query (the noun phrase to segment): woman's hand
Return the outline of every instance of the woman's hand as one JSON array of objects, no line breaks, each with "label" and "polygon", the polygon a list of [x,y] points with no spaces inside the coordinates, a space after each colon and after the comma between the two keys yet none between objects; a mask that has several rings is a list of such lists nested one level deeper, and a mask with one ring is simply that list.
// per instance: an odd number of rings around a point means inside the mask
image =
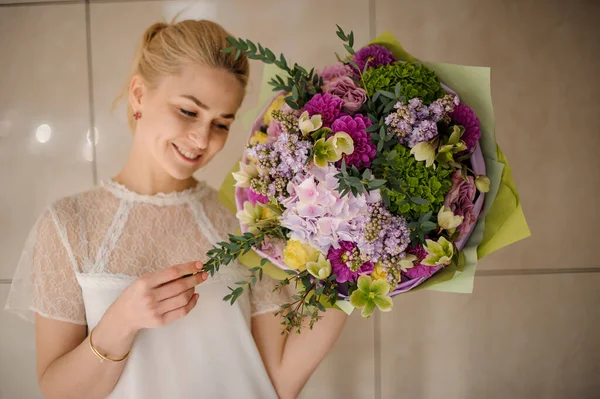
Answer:
[{"label": "woman's hand", "polygon": [[198,301],[199,294],[195,293],[195,286],[205,281],[208,277],[208,273],[200,271],[204,265],[200,262],[191,262],[185,264],[175,265],[159,271],[143,275],[128,287],[124,291],[107,312],[113,313],[126,326],[129,333],[134,334],[138,331],[145,328],[153,328],[163,326],[187,315],[196,305]]}]

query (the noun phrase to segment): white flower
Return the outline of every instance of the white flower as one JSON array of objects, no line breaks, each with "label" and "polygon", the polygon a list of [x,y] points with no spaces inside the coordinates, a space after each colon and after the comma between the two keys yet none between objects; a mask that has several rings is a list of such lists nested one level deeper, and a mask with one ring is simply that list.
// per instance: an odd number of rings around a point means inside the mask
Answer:
[{"label": "white flower", "polygon": [[240,161],[240,171],[236,172],[231,173],[236,181],[235,187],[250,187],[250,181],[259,175],[258,167],[254,164],[246,164]]},{"label": "white flower", "polygon": [[301,131],[304,137],[308,136],[312,132],[318,130],[322,125],[322,118],[319,114],[309,117],[308,111],[304,111],[301,115],[298,121],[300,131]]}]

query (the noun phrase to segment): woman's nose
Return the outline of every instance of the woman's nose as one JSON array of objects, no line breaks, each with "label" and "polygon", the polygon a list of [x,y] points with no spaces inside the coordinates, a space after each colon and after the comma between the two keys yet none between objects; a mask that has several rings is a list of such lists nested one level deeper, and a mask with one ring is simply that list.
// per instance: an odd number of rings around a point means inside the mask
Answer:
[{"label": "woman's nose", "polygon": [[199,128],[191,130],[189,136],[191,140],[198,148],[202,149],[206,149],[209,140],[210,128],[200,127]]}]

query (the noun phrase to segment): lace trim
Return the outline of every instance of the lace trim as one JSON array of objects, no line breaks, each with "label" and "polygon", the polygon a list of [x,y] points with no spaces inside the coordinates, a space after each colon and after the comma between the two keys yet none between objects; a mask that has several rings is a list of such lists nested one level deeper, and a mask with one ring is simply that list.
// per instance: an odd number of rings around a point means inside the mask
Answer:
[{"label": "lace trim", "polygon": [[118,198],[127,201],[145,203],[160,206],[167,206],[180,205],[190,201],[193,198],[198,198],[205,194],[206,190],[208,187],[204,181],[199,181],[197,185],[182,191],[167,193],[158,193],[154,195],[150,195],[140,194],[132,191],[123,185],[112,180],[102,181],[100,185]]},{"label": "lace trim", "polygon": [[106,267],[110,255],[113,251],[119,238],[121,237],[123,230],[128,218],[129,213],[134,205],[129,202],[121,201],[117,214],[113,217],[113,221],[106,236],[101,246],[98,251],[95,264],[93,267],[93,271],[97,273],[103,271]]}]

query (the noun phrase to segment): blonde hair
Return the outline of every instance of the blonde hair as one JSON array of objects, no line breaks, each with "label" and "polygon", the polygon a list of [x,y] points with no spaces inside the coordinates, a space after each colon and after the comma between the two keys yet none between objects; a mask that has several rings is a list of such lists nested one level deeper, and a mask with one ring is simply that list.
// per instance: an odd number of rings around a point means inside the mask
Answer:
[{"label": "blonde hair", "polygon": [[[226,39],[230,34],[221,26],[214,22],[206,20],[184,20],[176,23],[155,23],[146,29],[134,57],[130,79],[135,75],[139,75],[145,84],[151,88],[156,87],[158,80],[162,77],[178,74],[185,65],[201,65],[213,68],[223,69],[233,73],[244,88],[247,86],[249,73],[249,61],[243,54],[236,60],[233,53],[222,53],[221,50],[230,46]],[[131,130],[135,125],[131,104],[128,104],[128,120]],[[115,103],[129,91],[129,84],[127,84],[120,96],[116,99]]]}]

